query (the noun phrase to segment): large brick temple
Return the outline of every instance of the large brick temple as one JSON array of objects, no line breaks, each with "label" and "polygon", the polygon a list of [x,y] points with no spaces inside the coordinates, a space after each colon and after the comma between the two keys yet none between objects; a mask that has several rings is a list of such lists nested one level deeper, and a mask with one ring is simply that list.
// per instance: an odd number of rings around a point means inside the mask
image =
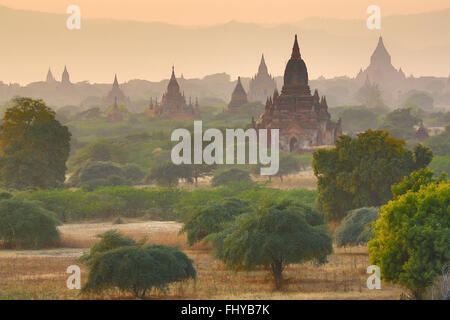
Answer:
[{"label": "large brick temple", "polygon": [[286,66],[284,74],[284,84],[280,95],[276,89],[272,97],[268,98],[266,104],[265,111],[256,122],[252,119],[252,124],[254,128],[259,129],[265,128],[267,129],[276,128],[280,129],[280,148],[287,152],[300,151],[312,147],[327,145],[333,145],[336,139],[342,134],[341,121],[333,122],[329,113],[325,96],[320,98],[317,89],[312,96],[308,82],[308,72],[304,61],[301,56],[296,34],[291,57]]}]

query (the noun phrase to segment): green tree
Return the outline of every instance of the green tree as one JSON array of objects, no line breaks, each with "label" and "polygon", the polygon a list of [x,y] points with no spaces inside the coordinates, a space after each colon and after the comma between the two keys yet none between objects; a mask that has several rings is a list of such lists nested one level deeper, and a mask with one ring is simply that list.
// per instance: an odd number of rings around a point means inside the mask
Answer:
[{"label": "green tree", "polygon": [[123,175],[131,185],[136,185],[140,184],[145,177],[145,173],[138,165],[132,164],[127,164],[121,168],[122,170]]},{"label": "green tree", "polygon": [[70,161],[71,165],[75,170],[82,167],[86,166],[90,162],[108,162],[125,163],[127,159],[127,153],[123,145],[102,140],[100,140],[86,146],[78,151],[76,155],[74,156],[73,161]]},{"label": "green tree", "polygon": [[365,244],[373,237],[372,228],[372,224],[378,217],[377,211],[378,213],[379,208],[373,207],[366,207],[353,210],[348,213],[342,221],[342,224],[335,230],[334,237],[337,246],[341,247]]},{"label": "green tree", "polygon": [[322,263],[326,261],[326,257],[332,252],[331,239],[328,235],[327,229],[319,215],[310,208],[292,201],[285,201],[279,202],[267,200],[252,213],[239,215],[230,226],[223,231],[209,236],[213,244],[215,254],[219,259],[223,260],[228,267],[235,269],[253,269],[259,266],[265,266],[270,268],[277,289],[282,289],[283,282],[282,275],[283,269],[288,265],[294,263],[300,263],[312,260]]},{"label": "green tree", "polygon": [[174,186],[178,185],[180,179],[184,179],[187,183],[193,183],[193,177],[192,166],[184,164],[178,165],[173,164],[171,161],[167,161],[152,167],[148,175],[145,180],[148,182],[154,182],[161,186]]},{"label": "green tree", "polygon": [[28,98],[16,98],[13,102],[13,106],[6,110],[0,129],[0,182],[10,188],[24,189],[28,187],[47,188],[60,187],[65,180],[66,164],[70,150],[70,134],[67,127],[60,124],[55,118],[55,113],[40,100],[35,100]]},{"label": "green tree", "polygon": [[387,114],[383,122],[378,128],[384,130],[389,130],[391,135],[397,138],[402,139],[409,139],[414,137],[416,132],[414,126],[419,123],[420,119],[413,115],[411,108],[399,108],[394,110]]},{"label": "green tree", "polygon": [[424,169],[420,169],[411,173],[409,177],[404,177],[403,180],[398,183],[391,186],[391,190],[393,194],[394,199],[395,199],[409,191],[418,192],[422,186],[427,185],[433,182],[433,178],[434,172],[431,170],[426,168]]},{"label": "green tree", "polygon": [[198,208],[189,218],[179,233],[187,233],[187,241],[189,245],[191,245],[202,240],[209,235],[223,230],[228,223],[234,220],[235,217],[247,211],[250,205],[247,202],[234,198],[226,200],[219,204],[213,204]]},{"label": "green tree", "polygon": [[227,170],[216,173],[213,177],[211,181],[211,185],[214,187],[220,186],[224,186],[236,183],[243,182],[252,182],[252,181],[248,172],[240,169],[234,168],[232,168]]},{"label": "green tree", "polygon": [[55,217],[55,214],[44,209],[34,202],[26,201],[15,198],[0,201],[0,242],[4,242],[7,247],[34,248],[32,249],[40,248],[44,246],[55,245],[59,239],[59,233],[57,229],[58,221]]},{"label": "green tree", "polygon": [[450,184],[447,180],[422,186],[416,193],[412,190],[400,196],[382,207],[380,213],[380,218],[376,221],[374,229],[374,238],[368,244],[370,259],[370,263],[380,266],[382,276],[385,280],[402,285],[410,291],[413,298],[418,299],[424,298],[425,290],[440,273],[442,266],[450,261],[450,216],[449,212],[450,204]]},{"label": "green tree", "polygon": [[341,220],[349,210],[363,207],[380,206],[392,198],[391,185],[400,181],[413,171],[427,166],[429,161],[429,150],[422,147],[416,148],[414,152],[407,150],[404,141],[389,136],[387,131],[368,131],[358,134],[355,139],[348,136],[342,136],[337,140],[335,148],[327,150],[322,149],[315,152],[313,158],[313,168],[318,181],[318,187],[319,199],[328,220]]}]

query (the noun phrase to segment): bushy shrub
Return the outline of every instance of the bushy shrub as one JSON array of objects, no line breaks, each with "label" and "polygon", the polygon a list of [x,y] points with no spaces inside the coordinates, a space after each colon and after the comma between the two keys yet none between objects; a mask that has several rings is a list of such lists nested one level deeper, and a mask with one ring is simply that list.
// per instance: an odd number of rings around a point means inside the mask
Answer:
[{"label": "bushy shrub", "polygon": [[167,220],[174,220],[178,217],[174,211],[174,206],[186,191],[178,189],[162,188],[136,188],[129,186],[111,186],[107,187],[99,187],[92,191],[86,190],[85,188],[76,190],[47,190],[20,192],[15,192],[14,195],[19,198],[33,201],[37,201],[46,209],[56,213],[59,219],[63,222],[102,218],[111,218],[119,215],[126,218],[144,216],[150,209],[159,210],[161,214],[161,218]]},{"label": "bushy shrub", "polygon": [[121,247],[107,251],[102,254],[96,255],[92,263],[88,279],[82,289],[82,293],[99,293],[105,290],[117,288],[121,291],[128,292],[139,298],[144,298],[152,289],[156,289],[164,291],[170,283],[186,280],[190,278],[195,279],[196,273],[192,260],[187,257],[184,253],[177,248],[160,245],[141,245]]},{"label": "bushy shrub", "polygon": [[417,191],[411,190],[399,196],[382,207],[374,227],[374,238],[368,242],[370,263],[380,266],[383,279],[387,281],[399,284],[409,289],[413,298],[422,299],[427,288],[441,272],[442,267],[450,261],[450,217],[449,213],[450,203],[450,184],[447,180],[424,185]]},{"label": "bushy shrub", "polygon": [[70,179],[68,184],[71,186],[88,188],[88,190],[92,190],[98,187],[105,186],[110,186],[131,185],[140,184],[145,176],[145,172],[139,168],[139,166],[132,164],[121,166],[108,162],[102,162],[96,161],[94,162],[90,162],[76,171]]},{"label": "bushy shrub", "polygon": [[240,169],[234,168],[233,168],[218,173],[214,175],[211,181],[211,185],[214,187],[220,186],[224,186],[237,183],[244,182],[252,182],[250,175],[248,172]]},{"label": "bushy shrub", "polygon": [[249,209],[249,204],[241,200],[233,198],[233,199],[226,200],[219,204],[207,205],[198,208],[198,209],[189,219],[184,225],[180,232],[181,233],[187,233],[187,241],[190,246],[197,242],[202,240],[210,234],[222,231],[226,224],[233,220],[238,215],[243,213]]},{"label": "bushy shrub", "polygon": [[58,222],[52,213],[44,209],[35,203],[15,198],[0,201],[0,242],[3,242],[6,247],[10,247],[31,248],[35,249],[45,246],[55,245],[59,239],[59,233],[57,229]]},{"label": "bushy shrub", "polygon": [[128,164],[122,167],[123,177],[132,185],[136,185],[140,184],[145,177],[146,173],[138,166],[134,164]]},{"label": "bushy shrub", "polygon": [[349,246],[353,246],[365,244],[373,237],[372,230],[372,224],[378,217],[377,211],[380,209],[376,207],[363,207],[365,208],[356,209],[349,212],[342,221],[342,223],[335,231],[334,238],[337,246],[342,247]]},{"label": "bushy shrub", "polygon": [[99,234],[95,237],[102,239],[93,245],[90,249],[88,254],[82,256],[81,261],[87,265],[91,265],[96,256],[105,252],[111,250],[121,247],[132,246],[136,245],[136,241],[130,238],[125,236],[117,230],[109,230],[101,234]]}]

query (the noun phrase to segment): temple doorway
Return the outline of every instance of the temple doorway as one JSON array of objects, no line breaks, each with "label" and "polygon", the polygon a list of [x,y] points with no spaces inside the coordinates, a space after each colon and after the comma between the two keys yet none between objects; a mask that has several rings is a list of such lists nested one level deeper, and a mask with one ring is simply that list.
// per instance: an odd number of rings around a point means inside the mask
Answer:
[{"label": "temple doorway", "polygon": [[298,142],[296,138],[294,137],[293,136],[290,140],[289,145],[289,150],[290,152],[294,151],[295,147],[295,146],[297,143]]}]

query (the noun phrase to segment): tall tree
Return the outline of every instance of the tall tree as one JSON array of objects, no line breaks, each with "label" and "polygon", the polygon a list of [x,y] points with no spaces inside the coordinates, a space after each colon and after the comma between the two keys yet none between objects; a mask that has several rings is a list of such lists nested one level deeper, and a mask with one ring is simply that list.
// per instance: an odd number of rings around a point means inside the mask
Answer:
[{"label": "tall tree", "polygon": [[273,276],[276,289],[282,289],[283,283],[282,272],[287,265],[294,263],[302,263],[307,261],[314,260],[318,263],[325,263],[327,257],[332,251],[332,242],[328,234],[327,228],[319,214],[308,207],[293,201],[275,201],[267,199],[251,213],[239,215],[232,224],[222,231],[211,235],[206,239],[212,241],[215,254],[219,259],[223,260],[228,267],[235,269],[253,269],[259,266],[269,267]]},{"label": "tall tree", "polygon": [[[368,244],[370,259],[370,263],[380,266],[383,279],[390,282],[402,285],[409,290],[412,298],[419,299],[424,299],[426,290],[441,273],[442,268],[450,262],[450,216],[449,212],[450,204],[450,183],[444,180],[442,181],[429,183],[430,175],[426,172],[422,172],[415,176],[410,177],[411,182],[410,191],[400,195],[381,208],[380,218],[376,220],[374,228],[374,238]],[[403,189],[406,183],[402,182],[403,186],[398,189]]]},{"label": "tall tree", "polygon": [[313,158],[313,168],[318,181],[319,199],[329,220],[341,220],[349,210],[364,207],[379,206],[384,204],[392,198],[391,185],[398,182],[415,170],[426,167],[431,160],[432,154],[430,150],[422,146],[416,148],[414,152],[408,150],[405,146],[405,142],[390,136],[387,131],[375,131],[369,130],[357,135],[357,139],[346,136],[341,136],[336,143],[336,147],[329,150],[322,149],[315,152]]},{"label": "tall tree", "polygon": [[13,100],[13,106],[6,110],[0,129],[0,183],[7,187],[21,189],[29,187],[42,188],[53,188],[61,186],[65,180],[66,164],[70,150],[70,139],[71,135],[67,127],[60,124],[55,118],[55,113],[41,100],[35,100],[28,98],[17,98]]}]

